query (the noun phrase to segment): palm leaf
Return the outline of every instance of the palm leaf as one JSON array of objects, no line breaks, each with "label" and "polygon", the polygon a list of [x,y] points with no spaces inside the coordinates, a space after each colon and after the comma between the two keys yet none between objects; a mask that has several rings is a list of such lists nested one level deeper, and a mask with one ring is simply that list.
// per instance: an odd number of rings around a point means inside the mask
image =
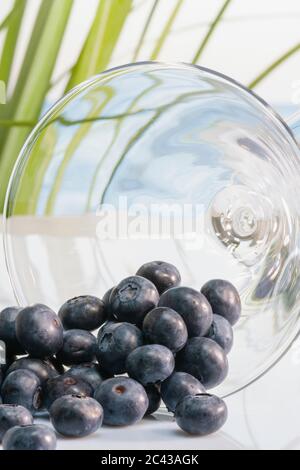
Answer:
[{"label": "palm leaf", "polygon": [[139,39],[133,55],[132,62],[135,62],[138,56],[142,46],[147,33],[151,23],[154,16],[154,14],[158,6],[159,2],[159,0],[154,0],[152,7],[147,18],[140,37]]},{"label": "palm leaf", "polygon": [[218,12],[215,18],[211,24],[209,29],[203,40],[200,45],[196,53],[192,62],[194,64],[196,64],[199,60],[206,47],[214,32],[221,20],[225,12],[229,6],[231,2],[231,0],[225,0],[225,1],[221,8]]},{"label": "palm leaf", "polygon": [[[13,115],[12,119],[18,121],[25,118],[31,120],[37,120],[40,114],[47,90],[50,82],[57,56],[73,4],[73,0],[50,0],[52,1],[44,0],[41,5],[40,9],[39,18],[46,11],[48,12],[46,20],[42,29],[37,23],[33,34],[36,41],[35,45],[31,40],[27,53],[27,59],[30,55],[31,57],[26,80],[22,81],[22,92],[19,96],[17,89],[13,101]],[[0,162],[0,173],[2,176],[2,181],[8,181],[13,166],[19,152],[28,134],[28,128],[16,127],[9,131],[5,140]],[[0,188],[0,206],[3,206],[6,189],[6,185],[2,184]],[[30,47],[32,45],[33,52]]]},{"label": "palm leaf", "polygon": [[251,82],[248,86],[251,89],[255,88],[259,83],[269,76],[272,72],[293,55],[300,50],[300,43],[297,43],[296,45],[287,51],[285,53],[272,63],[264,70],[254,79]]},{"label": "palm leaf", "polygon": [[171,14],[168,20],[165,25],[161,34],[151,55],[151,60],[156,60],[159,55],[162,48],[170,32],[174,22],[177,16],[182,5],[184,0],[177,0],[177,1]]},{"label": "palm leaf", "polygon": [[6,19],[2,24],[3,27],[6,28],[6,35],[0,61],[0,80],[1,80],[8,84],[16,46],[20,31],[20,27],[25,9],[26,5],[26,0],[15,0],[15,2],[11,12]]},{"label": "palm leaf", "polygon": [[72,71],[70,79],[66,90],[69,90],[79,83],[96,74],[104,70],[108,64],[125,22],[132,6],[132,0],[100,0],[98,8],[92,25],[90,31],[84,44],[78,60]]}]

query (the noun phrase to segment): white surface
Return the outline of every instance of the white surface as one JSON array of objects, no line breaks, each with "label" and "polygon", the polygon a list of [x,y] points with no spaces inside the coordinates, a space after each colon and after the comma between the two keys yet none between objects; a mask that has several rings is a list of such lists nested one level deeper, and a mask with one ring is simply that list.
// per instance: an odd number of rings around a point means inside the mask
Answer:
[{"label": "white surface", "polygon": [[[96,450],[160,449],[164,450],[173,449],[237,449],[300,449],[300,430],[297,417],[300,416],[300,340],[297,340],[291,349],[281,361],[261,379],[250,386],[245,390],[231,397],[226,400],[229,410],[229,419],[221,432],[207,438],[189,437],[180,431],[170,416],[159,413],[153,418],[148,418],[138,425],[128,428],[114,428],[104,427],[92,436],[81,439],[70,439],[58,438],[58,449],[92,449]],[[0,271],[1,275],[0,296],[0,307],[15,303],[5,268],[2,246],[0,243]],[[39,420],[47,424],[48,420]]]}]

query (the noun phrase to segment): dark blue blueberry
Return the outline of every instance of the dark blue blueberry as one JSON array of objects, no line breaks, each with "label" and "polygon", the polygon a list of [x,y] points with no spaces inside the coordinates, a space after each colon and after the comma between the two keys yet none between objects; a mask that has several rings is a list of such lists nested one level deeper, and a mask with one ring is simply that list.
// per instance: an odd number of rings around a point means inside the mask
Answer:
[{"label": "dark blue blueberry", "polygon": [[95,399],[102,405],[104,412],[104,424],[115,426],[122,426],[131,425],[140,421],[144,416],[148,408],[149,404],[148,398],[144,388],[139,383],[132,379],[125,377],[118,377],[106,380],[98,387],[95,393]]},{"label": "dark blue blueberry", "polygon": [[66,373],[66,375],[69,375],[85,382],[95,391],[96,389],[107,377],[105,374],[103,374],[98,364],[92,363],[83,363],[83,364],[72,366]]},{"label": "dark blue blueberry", "polygon": [[202,395],[190,396],[185,397],[177,404],[175,412],[175,419],[179,427],[186,432],[194,435],[205,436],[217,432],[225,424],[228,415],[227,406],[223,400],[213,395],[203,394]]},{"label": "dark blue blueberry", "polygon": [[23,406],[33,413],[37,411],[41,408],[42,400],[42,392],[40,380],[32,371],[23,369],[18,369],[6,376],[1,389],[1,394],[4,404],[15,404]]},{"label": "dark blue blueberry", "polygon": [[143,336],[141,331],[136,326],[129,323],[118,323],[108,322],[99,332],[98,337],[97,358],[102,368],[113,375],[122,374],[126,372],[126,359],[131,352],[138,347],[143,345]]},{"label": "dark blue blueberry", "polygon": [[37,425],[33,425],[23,426],[16,426],[12,428],[4,435],[3,442],[3,449],[7,451],[22,451],[20,450],[28,451],[32,450],[41,451],[46,450],[44,451],[55,450],[56,448],[56,436],[54,432],[50,427],[43,425],[35,424]]},{"label": "dark blue blueberry", "polygon": [[236,324],[240,317],[241,313],[241,300],[239,294],[237,290],[230,282],[223,280],[217,279],[208,281],[202,288],[201,291],[205,296],[210,304],[214,313],[224,317],[228,320],[231,325]]},{"label": "dark blue blueberry", "polygon": [[194,289],[187,287],[176,287],[178,288],[173,288],[165,292],[161,297],[158,306],[171,308],[181,315],[187,327],[189,337],[200,336],[205,336],[208,332],[211,326],[213,317],[211,306],[203,295]]},{"label": "dark blue blueberry", "polygon": [[74,329],[75,330],[67,330],[64,334],[63,339],[63,343],[62,347],[58,352],[56,356],[59,361],[65,365],[71,365],[78,364],[86,362],[91,362],[95,359],[96,347],[96,340],[95,336],[91,333],[87,331]]},{"label": "dark blue blueberry", "polygon": [[24,369],[29,370],[34,373],[39,378],[42,385],[49,379],[54,377],[59,374],[46,362],[42,360],[28,357],[24,357],[17,360],[11,364],[6,373],[6,374],[10,374],[12,372],[16,370]]},{"label": "dark blue blueberry", "polygon": [[6,347],[6,352],[10,355],[20,355],[25,353],[17,338],[16,333],[16,319],[22,308],[16,307],[10,307],[1,311],[0,316],[0,340],[4,342]]},{"label": "dark blue blueberry", "polygon": [[169,411],[174,413],[177,404],[180,400],[186,396],[191,395],[191,396],[199,394],[206,392],[204,386],[200,383],[198,379],[187,373],[183,372],[174,372],[171,376],[162,383],[161,388],[161,395],[164,402],[166,406]]},{"label": "dark blue blueberry", "polygon": [[86,382],[70,375],[66,374],[56,377],[47,381],[44,387],[43,392],[43,404],[48,410],[54,401],[61,397],[65,395],[72,395],[85,396],[89,397],[93,395],[93,390],[91,386]]},{"label": "dark blue blueberry", "polygon": [[112,319],[112,315],[110,307],[110,297],[115,287],[114,285],[113,287],[108,290],[104,295],[102,299],[103,303],[104,303],[105,315],[106,319],[108,320]]},{"label": "dark blue blueberry", "polygon": [[233,331],[232,327],[225,317],[219,315],[213,314],[213,322],[210,330],[207,337],[213,340],[221,346],[227,355],[231,351],[233,344]]},{"label": "dark blue blueberry", "polygon": [[83,437],[93,433],[102,425],[103,417],[103,408],[95,399],[88,397],[69,395],[57,399],[52,405],[49,412],[52,424],[56,431],[65,436],[72,437]]},{"label": "dark blue blueberry", "polygon": [[115,287],[114,285],[113,287],[112,287],[107,291],[106,292],[103,297],[102,300],[104,304],[104,306],[107,306],[109,303],[111,294]]},{"label": "dark blue blueberry", "polygon": [[187,342],[188,336],[187,328],[183,319],[179,314],[170,308],[166,307],[158,307],[149,312],[146,316],[143,323],[143,330],[146,340],[150,343],[163,345],[170,349],[174,353],[175,353],[182,349]]},{"label": "dark blue blueberry", "polygon": [[139,269],[136,274],[145,278],[151,281],[156,287],[160,295],[161,294],[171,288],[179,285],[181,281],[181,277],[179,272],[177,268],[173,265],[169,263],[162,261],[154,261],[143,264]]},{"label": "dark blue blueberry", "polygon": [[186,372],[197,378],[207,390],[215,387],[224,381],[228,373],[228,362],[227,357],[223,349],[214,341],[208,338],[197,337],[189,339],[184,349],[177,354],[176,361],[176,369],[179,371]]},{"label": "dark blue blueberry", "polygon": [[145,390],[149,401],[149,405],[145,415],[146,416],[150,415],[156,412],[159,408],[161,403],[161,399],[160,388],[158,385],[150,385],[145,387]]},{"label": "dark blue blueberry", "polygon": [[159,384],[172,374],[175,364],[174,356],[170,350],[164,346],[160,345],[145,345],[147,346],[142,346],[134,350],[128,357],[126,363],[127,373],[133,378],[145,386],[153,384]]},{"label": "dark blue blueberry", "polygon": [[11,428],[18,425],[28,425],[33,424],[33,417],[29,410],[23,406],[17,405],[5,404],[7,405],[0,405],[0,442],[1,442],[5,433]]},{"label": "dark blue blueberry", "polygon": [[57,353],[61,349],[63,342],[63,328],[60,320],[56,314],[47,306],[40,304],[38,304],[22,309],[18,315],[16,321],[16,330],[17,338],[24,350],[33,357],[40,358],[47,358]]},{"label": "dark blue blueberry", "polygon": [[73,329],[79,329],[91,331],[99,328],[106,320],[106,315],[103,301],[96,297],[88,295],[73,298],[64,303],[60,309],[58,314],[61,320],[63,325],[66,330]]},{"label": "dark blue blueberry", "polygon": [[158,291],[152,282],[140,276],[132,276],[125,279],[118,284],[112,292],[110,298],[110,305],[109,305],[111,313],[117,321],[133,323],[137,325],[141,325],[146,314],[151,310],[157,306],[159,299]]}]

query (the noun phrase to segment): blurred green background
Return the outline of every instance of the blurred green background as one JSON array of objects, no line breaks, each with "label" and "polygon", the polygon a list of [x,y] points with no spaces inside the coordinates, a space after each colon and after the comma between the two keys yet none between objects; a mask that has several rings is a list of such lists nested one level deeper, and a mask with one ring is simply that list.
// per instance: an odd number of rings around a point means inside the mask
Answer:
[{"label": "blurred green background", "polygon": [[[300,48],[300,5],[298,0],[274,1],[256,0],[94,0],[0,0],[0,79],[7,84],[7,104],[0,106],[0,211],[3,207],[7,184],[14,164],[26,138],[41,116],[51,104],[79,83],[111,66],[143,60],[179,60],[207,66],[228,74],[261,93],[266,99],[270,99],[269,85],[271,73],[277,86],[271,98],[289,104],[297,104],[297,99],[293,97],[300,86],[295,72],[299,58],[297,54]],[[286,70],[282,65],[295,59],[293,72],[282,72],[278,76],[278,70]]]}]

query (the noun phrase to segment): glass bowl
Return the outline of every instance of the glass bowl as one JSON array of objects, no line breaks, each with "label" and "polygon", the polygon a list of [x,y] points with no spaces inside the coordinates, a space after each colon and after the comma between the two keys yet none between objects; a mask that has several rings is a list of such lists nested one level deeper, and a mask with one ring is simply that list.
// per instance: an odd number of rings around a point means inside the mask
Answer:
[{"label": "glass bowl", "polygon": [[235,345],[229,357],[230,371],[228,380],[216,391],[224,396],[239,390],[257,378],[279,359],[299,331],[299,227],[297,203],[299,199],[299,149],[290,129],[273,110],[251,92],[227,77],[203,68],[182,64],[138,63],[109,70],[75,88],[49,111],[30,135],[16,163],[7,194],[5,210],[5,250],[9,274],[17,300],[21,305],[42,302],[57,310],[66,299],[83,294],[101,296],[124,277],[135,273],[144,262],[161,259],[175,264],[181,271],[183,284],[199,289],[210,278],[225,278],[237,286],[242,299],[242,318],[235,328]]}]

